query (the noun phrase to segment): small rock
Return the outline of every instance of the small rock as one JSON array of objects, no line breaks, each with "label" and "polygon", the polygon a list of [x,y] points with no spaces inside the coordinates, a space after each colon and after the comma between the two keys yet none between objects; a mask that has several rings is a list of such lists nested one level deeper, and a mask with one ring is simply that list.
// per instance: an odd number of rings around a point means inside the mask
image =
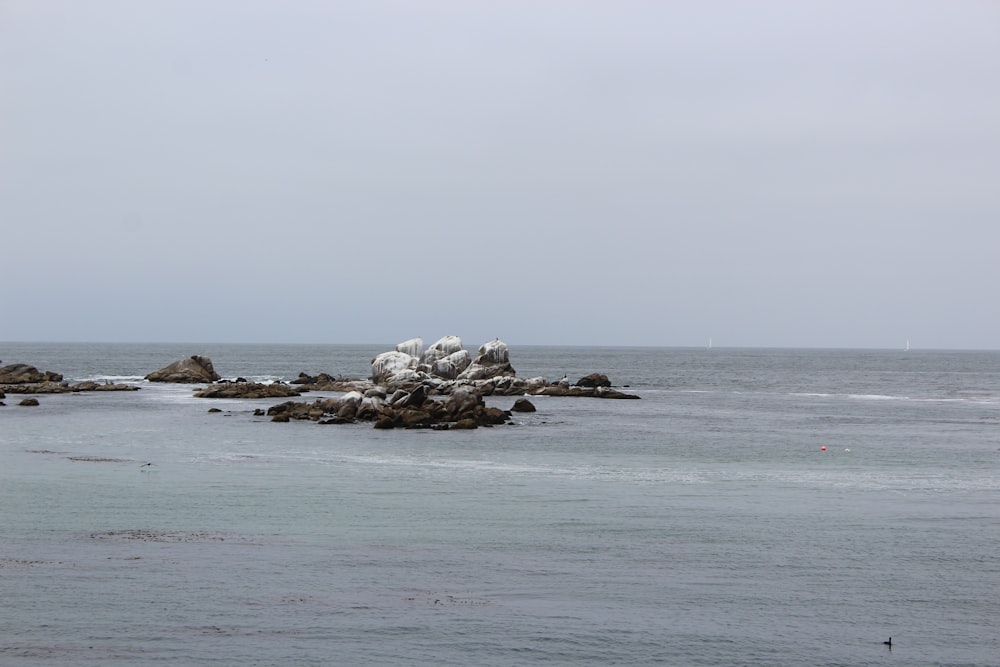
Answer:
[{"label": "small rock", "polygon": [[524,398],[518,398],[515,402],[511,409],[514,412],[535,412],[536,408],[528,399]]}]

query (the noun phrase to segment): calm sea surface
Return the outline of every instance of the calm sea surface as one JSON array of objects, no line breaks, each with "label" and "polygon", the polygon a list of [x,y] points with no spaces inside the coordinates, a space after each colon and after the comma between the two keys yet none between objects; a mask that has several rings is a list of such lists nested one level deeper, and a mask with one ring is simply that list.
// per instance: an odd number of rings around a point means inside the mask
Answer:
[{"label": "calm sea surface", "polygon": [[[291,380],[301,372],[366,377],[370,358],[392,345],[342,346],[0,344],[2,364],[24,362],[75,380],[104,378],[141,384],[140,392],[39,396],[40,407],[18,407],[21,396],[8,395],[0,414],[0,665],[418,665],[999,665],[1000,645],[1000,352],[511,347],[511,361],[521,377],[571,378],[602,371],[642,401],[533,397],[538,412],[515,415],[515,425],[468,431],[376,431],[369,425],[274,424],[252,412],[281,401],[194,399],[190,386],[150,385],[141,376],[191,354],[208,355],[222,376]],[[514,397],[490,397],[489,404],[509,409]]]}]

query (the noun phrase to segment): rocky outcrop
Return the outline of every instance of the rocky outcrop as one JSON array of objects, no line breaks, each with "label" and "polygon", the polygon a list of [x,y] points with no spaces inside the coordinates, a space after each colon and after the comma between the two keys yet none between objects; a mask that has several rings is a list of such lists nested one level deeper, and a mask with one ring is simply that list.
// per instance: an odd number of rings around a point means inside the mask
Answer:
[{"label": "rocky outcrop", "polygon": [[445,336],[424,350],[422,338],[414,338],[397,344],[394,350],[379,354],[371,361],[371,376],[364,380],[335,379],[325,373],[313,376],[302,373],[292,382],[300,386],[302,390],[369,393],[376,390],[388,395],[396,391],[412,391],[420,386],[429,395],[448,395],[463,389],[471,389],[482,395],[541,395],[607,398],[639,398],[611,389],[611,381],[605,374],[593,373],[583,377],[573,387],[566,377],[554,384],[542,377],[519,378],[510,363],[508,346],[498,338],[481,345],[474,360],[456,336]]},{"label": "rocky outcrop", "polygon": [[251,399],[292,397],[301,395],[298,390],[288,385],[278,382],[267,384],[251,382],[223,382],[211,385],[194,393],[194,397],[207,398],[236,398]]},{"label": "rocky outcrop", "polygon": [[426,385],[438,393],[450,393],[455,387],[476,386],[499,377],[515,377],[516,373],[509,363],[507,345],[498,339],[481,345],[474,360],[457,336],[445,336],[423,350],[423,339],[415,338],[398,344],[394,350],[379,354],[372,360],[370,380],[374,383],[393,388],[408,388],[418,384]]},{"label": "rocky outcrop", "polygon": [[351,379],[340,377],[336,378],[325,372],[321,372],[314,376],[302,373],[290,383],[298,386],[301,392],[315,391],[334,392],[346,392],[358,390],[364,392],[378,385],[369,380]]},{"label": "rocky outcrop", "polygon": [[92,381],[84,381],[74,384],[67,382],[46,382],[12,385],[0,385],[5,392],[13,394],[55,394],[100,391],[138,391],[139,387],[122,383],[112,383],[108,382],[100,383]]},{"label": "rocky outcrop", "polygon": [[194,355],[189,358],[177,361],[159,370],[146,375],[145,379],[154,382],[185,383],[210,383],[221,379],[214,369],[210,358]]},{"label": "rocky outcrop", "polygon": [[0,367],[0,384],[22,384],[48,382],[61,382],[63,378],[62,374],[54,373],[49,371],[41,372],[35,367],[30,365],[18,363]]},{"label": "rocky outcrop", "polygon": [[63,380],[63,375],[49,371],[40,372],[33,366],[25,364],[13,364],[0,368],[0,398],[3,398],[5,393],[16,394],[50,394],[98,391],[133,391],[139,389],[135,386],[119,383],[115,384],[108,382],[100,383],[92,381],[84,381],[74,384]]},{"label": "rocky outcrop", "polygon": [[308,420],[324,424],[342,424],[363,421],[371,422],[374,428],[382,429],[403,428],[430,428],[437,429],[486,427],[507,423],[511,412],[486,406],[482,395],[470,389],[460,390],[440,400],[430,399],[422,387],[410,392],[399,390],[388,396],[364,395],[358,392],[351,392],[338,399],[324,399],[311,402],[287,402],[272,407],[266,412],[275,422],[287,422],[293,420]]}]

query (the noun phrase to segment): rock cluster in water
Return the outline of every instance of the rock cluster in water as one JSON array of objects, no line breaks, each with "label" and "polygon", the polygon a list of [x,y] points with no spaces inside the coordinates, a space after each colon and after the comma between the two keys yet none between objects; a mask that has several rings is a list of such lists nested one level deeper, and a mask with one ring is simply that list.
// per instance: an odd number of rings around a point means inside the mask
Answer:
[{"label": "rock cluster in water", "polygon": [[275,382],[270,384],[251,382],[241,379],[234,381],[222,381],[195,392],[194,396],[201,398],[241,398],[252,399],[300,396],[300,392],[293,387],[280,382]]},{"label": "rock cluster in water", "polygon": [[[421,338],[410,339],[372,359],[370,377],[363,379],[343,379],[322,372],[314,376],[303,373],[289,384],[248,382],[245,378],[222,380],[207,357],[193,355],[144,376],[151,382],[207,384],[195,392],[195,397],[257,399],[296,397],[308,391],[338,392],[343,396],[307,402],[285,402],[254,414],[271,416],[273,421],[310,420],[330,425],[370,421],[377,428],[413,428],[464,429],[508,423],[513,412],[534,412],[536,407],[524,396],[561,396],[627,399],[640,397],[615,390],[607,376],[596,372],[581,378],[572,387],[566,377],[554,383],[542,377],[519,378],[510,363],[508,346],[499,339],[482,344],[473,358],[457,336],[446,336],[425,348]],[[71,385],[58,374],[40,371],[23,363],[0,368],[0,400],[5,392],[21,394],[137,390],[137,386],[86,381]],[[486,406],[484,396],[519,396],[509,411]]]},{"label": "rock cluster in water", "polygon": [[49,371],[39,371],[36,367],[26,364],[18,363],[0,367],[0,399],[5,398],[5,393],[16,394],[48,394],[99,391],[133,391],[139,388],[132,385],[107,382],[84,381],[72,384],[63,380],[63,375]]},{"label": "rock cluster in water", "polygon": [[[523,396],[533,395],[634,399],[639,397],[614,390],[606,375],[595,373],[582,378],[572,387],[565,378],[554,384],[542,377],[519,379],[510,363],[507,345],[498,339],[483,344],[473,359],[457,336],[446,336],[424,350],[422,338],[415,338],[398,344],[394,350],[379,354],[372,360],[370,378],[362,380],[335,379],[324,372],[314,377],[303,373],[293,382],[303,391],[328,391],[345,392],[344,397],[306,402],[287,402],[270,408],[267,413],[273,421],[308,420],[326,424],[337,424],[370,421],[378,428],[474,428],[509,422],[512,411],[534,412],[534,407],[527,399],[519,398],[509,412],[486,406],[483,397],[493,395]],[[440,401],[431,396],[443,396]]]},{"label": "rock cluster in water", "polygon": [[375,388],[383,388],[387,393],[398,390],[410,391],[419,386],[432,395],[448,395],[459,389],[472,389],[483,395],[524,395],[579,396],[634,399],[639,397],[612,389],[610,380],[603,374],[594,373],[581,379],[573,386],[564,378],[554,384],[543,377],[519,378],[510,363],[508,346],[498,339],[483,344],[474,358],[464,349],[461,339],[456,336],[446,336],[424,349],[422,339],[416,338],[397,344],[394,350],[379,354],[371,361],[371,377],[363,380],[335,379],[324,373],[314,376],[301,373],[298,379],[291,381],[303,390],[316,391],[357,391],[363,394]]},{"label": "rock cluster in water", "polygon": [[384,395],[377,389],[364,395],[356,391],[349,392],[340,398],[318,400],[310,403],[288,402],[271,407],[267,412],[273,421],[286,422],[293,419],[310,420],[326,424],[343,424],[364,421],[373,422],[376,429],[400,428],[470,429],[506,423],[510,418],[510,412],[494,407],[487,407],[482,395],[470,389],[456,391],[442,400],[431,399],[421,387],[411,391],[396,390],[392,395]]}]

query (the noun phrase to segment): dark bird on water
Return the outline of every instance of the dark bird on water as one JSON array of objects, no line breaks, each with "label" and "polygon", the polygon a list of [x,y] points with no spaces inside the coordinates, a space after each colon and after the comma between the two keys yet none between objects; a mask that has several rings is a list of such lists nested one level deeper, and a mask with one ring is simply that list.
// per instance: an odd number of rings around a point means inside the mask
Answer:
[{"label": "dark bird on water", "polygon": [[891,649],[892,643],[892,639],[890,636],[888,640],[883,642],[883,644],[889,646]]}]

